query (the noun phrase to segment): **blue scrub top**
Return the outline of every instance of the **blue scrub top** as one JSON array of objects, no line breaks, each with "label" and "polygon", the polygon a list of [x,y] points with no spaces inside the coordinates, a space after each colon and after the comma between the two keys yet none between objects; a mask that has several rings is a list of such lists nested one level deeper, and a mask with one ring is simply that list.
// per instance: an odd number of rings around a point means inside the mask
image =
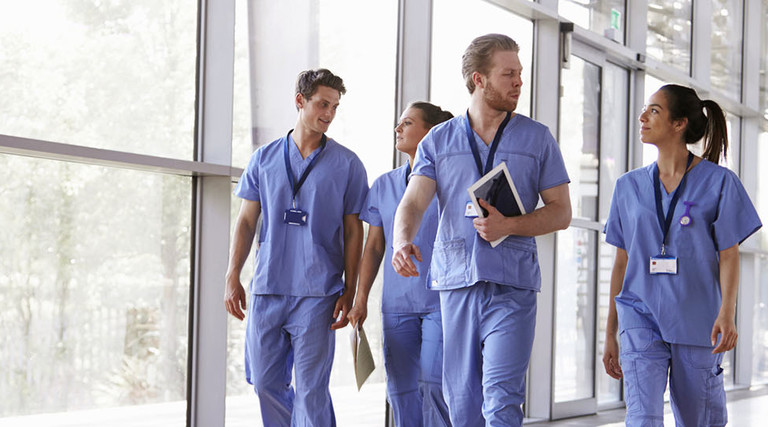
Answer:
[{"label": "blue scrub top", "polygon": [[419,271],[419,277],[403,277],[396,273],[392,266],[393,247],[392,249],[394,217],[397,207],[406,189],[406,173],[408,168],[408,164],[379,176],[373,184],[366,200],[364,209],[360,212],[360,218],[373,226],[383,227],[386,243],[383,278],[382,312],[389,313],[423,313],[437,311],[440,306],[438,293],[428,290],[430,283],[429,269],[437,226],[437,202],[434,197],[425,213],[414,242],[419,248],[422,256],[422,263],[414,260]]},{"label": "blue scrub top", "polygon": [[[540,276],[535,238],[509,235],[496,249],[480,237],[473,226],[473,220],[464,216],[469,197],[467,189],[480,178],[465,129],[466,116],[459,116],[432,128],[419,145],[413,174],[427,177],[436,181],[439,213],[439,223],[432,261],[432,288],[443,290],[469,287],[480,281],[485,281],[538,291],[540,287]],[[531,212],[537,207],[540,191],[570,182],[558,145],[546,126],[522,115],[518,114],[511,118],[503,132],[493,166],[506,162],[526,212]],[[474,138],[484,165],[490,149],[476,133]]]},{"label": "blue scrub top", "polygon": [[304,160],[292,138],[289,143],[290,164],[297,181],[314,157],[318,157],[296,197],[296,207],[308,213],[306,226],[289,225],[283,221],[285,211],[292,207],[292,190],[285,167],[284,137],[256,149],[235,190],[235,195],[244,199],[261,202],[262,223],[259,234],[259,244],[255,259],[255,271],[251,285],[251,293],[260,295],[327,296],[340,293],[344,286],[343,215],[360,214],[368,189],[366,173],[362,163],[352,151],[329,138],[324,150],[317,149]]},{"label": "blue scrub top", "polygon": [[[628,259],[622,290],[615,300],[620,330],[638,327],[658,326],[664,340],[671,343],[711,347],[711,330],[720,308],[721,294],[719,279],[719,252],[743,241],[761,227],[760,219],[738,177],[732,171],[703,159],[687,173],[686,184],[675,209],[666,244],[666,254],[678,257],[678,275],[650,275],[650,257],[660,254],[662,233],[657,217],[653,184],[653,172],[655,164],[628,172],[619,178],[615,187],[609,216],[605,226],[606,242],[627,251]],[[681,226],[680,219],[685,212],[684,202],[694,203],[689,212],[692,222],[687,226]],[[660,182],[663,208],[666,214],[674,191],[668,194]]]}]

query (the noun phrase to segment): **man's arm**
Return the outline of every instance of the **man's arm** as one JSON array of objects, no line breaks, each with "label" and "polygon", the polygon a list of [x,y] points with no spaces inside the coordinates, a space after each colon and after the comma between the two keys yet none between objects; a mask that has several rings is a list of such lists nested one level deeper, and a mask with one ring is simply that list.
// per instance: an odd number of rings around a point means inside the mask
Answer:
[{"label": "man's arm", "polygon": [[353,326],[362,325],[367,317],[367,307],[368,297],[386,250],[385,234],[382,227],[370,225],[361,264],[357,289],[354,305],[349,314],[348,317]]},{"label": "man's arm", "polygon": [[358,214],[345,214],[343,220],[344,258],[345,266],[344,271],[345,281],[345,285],[343,293],[337,300],[333,315],[333,319],[339,319],[331,325],[331,329],[340,329],[347,325],[348,321],[347,315],[352,306],[355,292],[355,285],[357,281],[359,264],[362,250],[363,236],[363,229],[362,222],[359,218]]},{"label": "man's arm", "polygon": [[738,335],[736,331],[735,320],[735,313],[739,279],[739,254],[738,243],[729,248],[719,252],[720,283],[722,298],[721,306],[713,327],[711,334],[711,341],[713,346],[717,341],[717,336],[721,335],[720,342],[712,353],[718,353],[727,351],[733,349],[736,344]]},{"label": "man's arm", "polygon": [[474,225],[481,237],[487,241],[493,241],[507,235],[530,236],[537,236],[565,229],[569,226],[571,219],[571,205],[568,184],[563,184],[544,190],[540,193],[544,206],[528,214],[512,217],[506,217],[484,200],[479,200],[479,204],[489,212],[488,217],[473,219]]},{"label": "man's arm", "polygon": [[256,231],[256,227],[261,211],[260,202],[243,199],[235,226],[233,239],[230,252],[230,257],[226,280],[224,300],[226,310],[239,320],[243,320],[246,307],[246,298],[245,291],[240,281],[241,271],[250,251]]},{"label": "man's arm", "polygon": [[423,261],[418,247],[412,243],[419,229],[423,215],[434,197],[436,190],[436,182],[424,176],[417,175],[412,177],[395,214],[393,236],[393,246],[394,250],[392,262],[393,267],[397,273],[405,277],[419,276],[417,268],[411,259],[411,255],[415,256],[418,261]]}]

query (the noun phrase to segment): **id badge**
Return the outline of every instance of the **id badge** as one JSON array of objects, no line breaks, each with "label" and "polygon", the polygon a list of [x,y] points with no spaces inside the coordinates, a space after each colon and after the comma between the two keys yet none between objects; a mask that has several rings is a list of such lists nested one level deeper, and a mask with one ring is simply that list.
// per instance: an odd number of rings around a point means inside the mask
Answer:
[{"label": "id badge", "polygon": [[302,226],[306,225],[306,222],[308,214],[300,209],[287,209],[284,214],[284,223],[291,225],[295,225]]},{"label": "id badge", "polygon": [[662,274],[677,275],[677,258],[673,256],[667,255],[658,255],[650,258],[650,263],[649,267],[650,271],[650,274]]},{"label": "id badge", "polygon": [[464,216],[468,218],[474,218],[478,217],[478,215],[472,202],[468,201],[466,204]]}]

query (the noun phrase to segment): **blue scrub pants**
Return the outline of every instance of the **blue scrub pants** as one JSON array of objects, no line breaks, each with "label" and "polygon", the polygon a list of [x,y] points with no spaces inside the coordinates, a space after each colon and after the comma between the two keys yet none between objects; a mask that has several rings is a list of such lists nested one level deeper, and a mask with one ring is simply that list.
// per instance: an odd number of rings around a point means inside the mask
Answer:
[{"label": "blue scrub pants", "polygon": [[451,423],[455,426],[472,427],[489,426],[521,426],[523,419],[522,406],[525,396],[525,377],[530,357],[534,335],[536,308],[536,292],[488,282],[480,282],[470,287],[440,292],[441,307],[443,320],[444,354],[443,380],[444,392],[449,407]]},{"label": "blue scrub pants", "polygon": [[727,422],[727,414],[722,372],[720,365],[723,354],[711,354],[712,347],[706,347],[667,343],[663,340],[657,328],[630,328],[620,333],[620,362],[623,373],[627,408],[626,425],[631,427],[640,426],[663,426],[664,401],[663,397],[669,377],[671,406],[677,426],[724,426]]},{"label": "blue scrub pants", "polygon": [[[326,297],[299,297],[275,295],[252,295],[246,328],[245,357],[246,379],[254,388],[259,400],[264,426],[306,426],[327,427],[336,425],[334,412],[329,389],[329,379],[334,355],[335,335],[330,326],[337,295]],[[295,393],[291,384],[293,368],[295,375]]]},{"label": "blue scrub pants", "polygon": [[448,411],[442,392],[442,373],[443,341],[440,310],[430,313],[382,313],[384,358],[387,376],[387,396],[393,410],[395,425],[399,427],[426,426],[431,427],[450,426]]}]

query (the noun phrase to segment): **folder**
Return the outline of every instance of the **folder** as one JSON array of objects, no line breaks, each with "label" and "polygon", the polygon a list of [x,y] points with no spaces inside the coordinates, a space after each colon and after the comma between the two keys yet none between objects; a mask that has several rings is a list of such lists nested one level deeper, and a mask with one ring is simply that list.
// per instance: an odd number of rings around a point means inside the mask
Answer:
[{"label": "folder", "polygon": [[362,326],[353,327],[350,338],[352,349],[356,382],[359,391],[364,383],[376,367],[375,366],[370,346]]}]

